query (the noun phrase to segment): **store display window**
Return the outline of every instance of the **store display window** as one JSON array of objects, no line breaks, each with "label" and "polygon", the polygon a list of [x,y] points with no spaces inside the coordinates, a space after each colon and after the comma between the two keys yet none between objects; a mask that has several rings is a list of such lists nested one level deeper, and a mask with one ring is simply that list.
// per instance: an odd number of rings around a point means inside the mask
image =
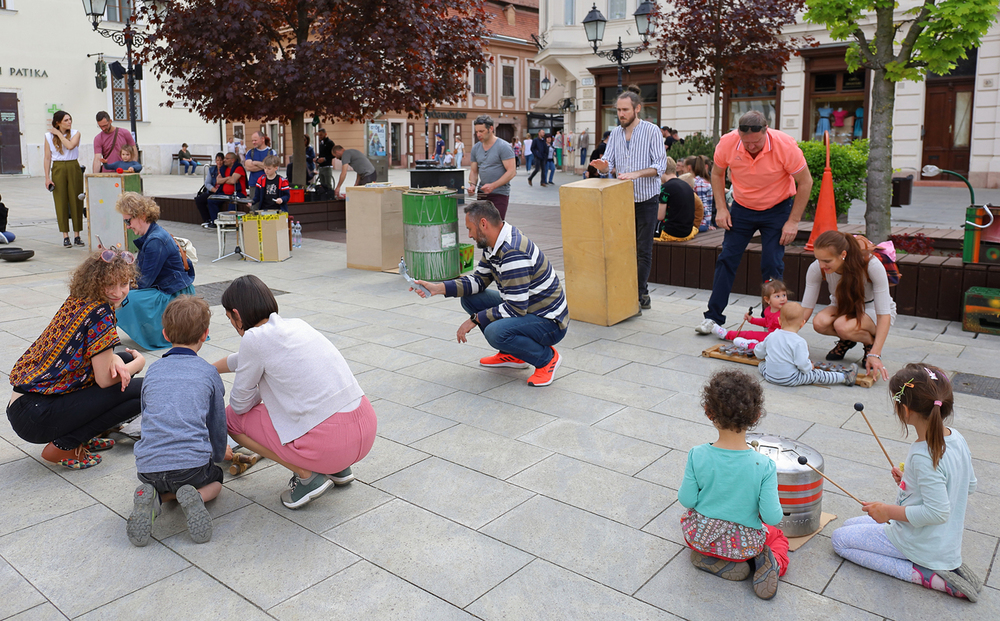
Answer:
[{"label": "store display window", "polygon": [[829,132],[833,143],[846,144],[865,135],[866,71],[862,69],[856,72],[838,71],[816,72],[810,74],[809,122],[808,127],[812,128],[810,139],[822,140],[824,130]]}]

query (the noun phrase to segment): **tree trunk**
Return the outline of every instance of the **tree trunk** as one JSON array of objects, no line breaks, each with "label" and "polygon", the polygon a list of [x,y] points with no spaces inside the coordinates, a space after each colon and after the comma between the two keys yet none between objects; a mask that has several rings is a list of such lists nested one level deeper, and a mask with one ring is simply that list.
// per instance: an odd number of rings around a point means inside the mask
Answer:
[{"label": "tree trunk", "polygon": [[715,73],[715,81],[713,95],[713,99],[714,103],[713,108],[713,128],[712,141],[713,147],[717,145],[720,139],[720,130],[721,122],[720,113],[721,91],[721,85],[722,79],[721,70],[717,69]]},{"label": "tree trunk", "polygon": [[292,159],[294,163],[293,172],[293,178],[289,179],[289,183],[294,186],[305,187],[306,183],[307,173],[305,145],[303,136],[305,135],[304,125],[304,112],[298,112],[291,119],[291,134],[290,139],[292,143]]},{"label": "tree trunk", "polygon": [[892,160],[893,139],[892,135],[895,92],[895,83],[887,79],[883,68],[872,70],[871,110],[869,114],[870,124],[869,134],[870,150],[867,167],[866,208],[866,236],[875,243],[886,241],[891,233],[890,203],[891,199]]}]

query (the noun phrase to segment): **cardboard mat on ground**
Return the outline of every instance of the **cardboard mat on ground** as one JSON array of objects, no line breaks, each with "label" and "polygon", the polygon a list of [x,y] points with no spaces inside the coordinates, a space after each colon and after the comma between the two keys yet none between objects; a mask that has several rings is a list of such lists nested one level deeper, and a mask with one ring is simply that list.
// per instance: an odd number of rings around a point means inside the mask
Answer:
[{"label": "cardboard mat on ground", "polygon": [[261,261],[283,261],[290,258],[288,214],[284,212],[270,211],[248,213],[242,217],[241,222],[245,254]]}]

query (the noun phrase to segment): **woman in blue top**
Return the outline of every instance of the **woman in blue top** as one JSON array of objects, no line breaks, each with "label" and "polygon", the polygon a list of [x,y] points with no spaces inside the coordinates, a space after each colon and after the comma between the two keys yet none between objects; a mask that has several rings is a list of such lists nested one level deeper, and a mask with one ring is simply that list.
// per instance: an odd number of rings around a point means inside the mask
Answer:
[{"label": "woman in blue top", "polygon": [[149,350],[165,348],[171,346],[162,333],[162,314],[171,300],[182,294],[194,295],[194,269],[181,254],[177,244],[169,233],[157,224],[160,212],[158,205],[152,199],[133,192],[124,192],[116,204],[116,210],[122,214],[126,226],[139,236],[133,241],[138,249],[137,263],[140,273],[136,288],[132,290],[117,312],[118,326],[143,348]]},{"label": "woman in blue top", "polygon": [[685,540],[691,549],[691,562],[697,568],[728,580],[741,581],[750,576],[749,559],[754,563],[753,590],[761,599],[771,599],[776,593],[779,575],[787,568],[788,540],[776,526],[783,518],[777,487],[776,463],[771,459],[751,449],[746,440],[746,431],[754,427],[763,414],[763,389],[755,378],[741,371],[727,370],[713,373],[703,391],[702,402],[706,415],[718,430],[719,438],[715,443],[696,446],[689,451],[683,482],[678,492],[678,501],[689,510],[680,518]]}]

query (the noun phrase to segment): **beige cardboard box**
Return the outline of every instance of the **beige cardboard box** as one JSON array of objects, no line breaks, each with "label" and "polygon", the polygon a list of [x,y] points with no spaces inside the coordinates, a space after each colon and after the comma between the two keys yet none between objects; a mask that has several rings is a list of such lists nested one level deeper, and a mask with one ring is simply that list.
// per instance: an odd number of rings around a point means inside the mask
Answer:
[{"label": "beige cardboard box", "polygon": [[608,179],[588,179],[560,186],[560,206],[567,301],[571,319],[606,326],[613,325],[639,312],[633,182]]},{"label": "beige cardboard box", "polygon": [[252,212],[242,217],[242,230],[244,241],[244,253],[261,261],[284,261],[290,257],[290,251],[288,245],[289,226],[287,213],[274,211]]},{"label": "beige cardboard box", "polygon": [[348,268],[382,271],[396,271],[404,250],[402,211],[402,193],[410,187],[397,185],[377,187],[355,186],[346,188],[347,264]]}]

